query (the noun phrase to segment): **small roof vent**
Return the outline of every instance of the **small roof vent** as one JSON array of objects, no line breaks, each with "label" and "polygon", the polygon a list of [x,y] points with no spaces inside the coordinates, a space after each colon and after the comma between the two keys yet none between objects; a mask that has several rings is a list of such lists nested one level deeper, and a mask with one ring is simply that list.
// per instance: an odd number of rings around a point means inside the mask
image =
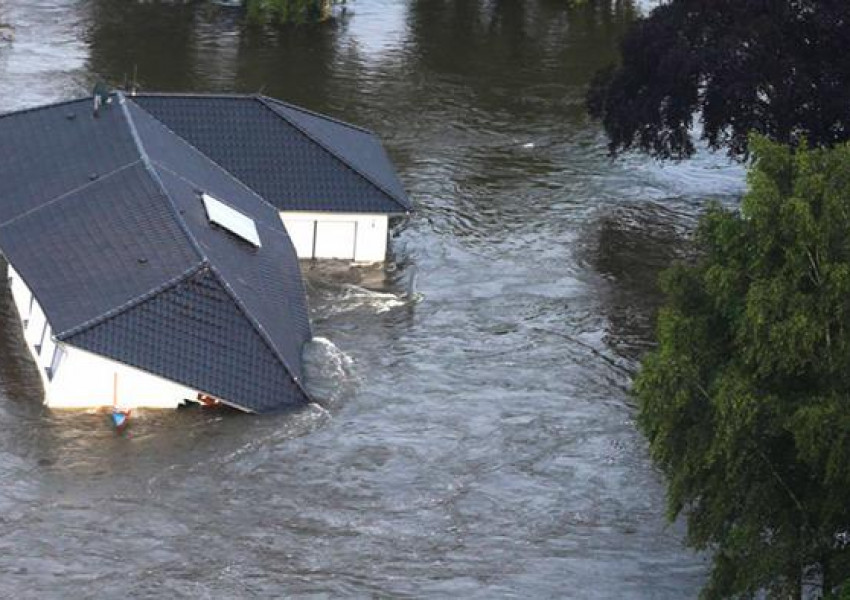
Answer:
[{"label": "small roof vent", "polygon": [[101,107],[105,106],[111,103],[111,99],[109,87],[101,81],[98,81],[95,86],[93,92],[93,115],[98,118]]},{"label": "small roof vent", "polygon": [[258,232],[254,221],[249,217],[207,194],[203,193],[201,196],[210,222],[223,228],[245,241],[258,248],[262,246]]}]

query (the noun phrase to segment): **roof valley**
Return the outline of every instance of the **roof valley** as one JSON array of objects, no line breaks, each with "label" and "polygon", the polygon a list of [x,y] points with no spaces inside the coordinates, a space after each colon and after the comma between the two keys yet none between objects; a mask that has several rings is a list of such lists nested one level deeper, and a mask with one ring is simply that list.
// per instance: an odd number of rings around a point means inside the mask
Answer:
[{"label": "roof valley", "polygon": [[[166,130],[180,142],[189,148],[194,152],[202,156],[207,161],[213,165],[234,182],[257,199],[274,208],[272,204],[250,186],[237,177],[228,169],[211,158],[207,153],[193,145],[182,135],[174,131],[165,123],[136,102],[132,104],[152,119],[161,127]],[[177,173],[160,162],[151,160],[150,162],[155,164],[196,187],[196,183]],[[131,118],[130,121],[134,136],[138,136],[135,126]],[[127,99],[124,95],[119,92],[122,98]],[[141,146],[141,140],[137,141]]]}]

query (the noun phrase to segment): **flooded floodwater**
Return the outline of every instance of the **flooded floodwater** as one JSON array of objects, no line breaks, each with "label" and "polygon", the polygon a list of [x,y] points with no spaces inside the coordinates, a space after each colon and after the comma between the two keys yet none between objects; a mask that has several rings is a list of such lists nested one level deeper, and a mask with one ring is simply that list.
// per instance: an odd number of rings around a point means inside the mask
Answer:
[{"label": "flooded floodwater", "polygon": [[703,154],[688,163],[664,166],[637,155],[611,162],[600,130],[582,111],[583,92],[594,70],[614,58],[617,38],[637,12],[653,3],[593,2],[570,9],[563,0],[354,0],[332,23],[273,31],[245,26],[240,12],[204,3],[91,0],[0,0],[0,112],[87,94],[99,78],[119,86],[133,81],[146,90],[262,92],[375,129],[382,136],[418,211],[392,234],[393,261],[384,269],[351,269],[344,265],[304,265],[317,340],[307,350],[309,385],[322,403],[296,414],[262,418],[197,410],[141,413],[124,436],[114,434],[103,415],[46,411],[37,376],[28,362],[6,290],[0,298],[0,598],[210,598],[335,597],[694,598],[706,575],[707,559],[684,548],[682,528],[665,523],[663,481],[648,459],[628,390],[638,359],[651,343],[657,272],[682,250],[682,239],[709,197],[733,203],[743,189],[743,172],[720,157]]}]

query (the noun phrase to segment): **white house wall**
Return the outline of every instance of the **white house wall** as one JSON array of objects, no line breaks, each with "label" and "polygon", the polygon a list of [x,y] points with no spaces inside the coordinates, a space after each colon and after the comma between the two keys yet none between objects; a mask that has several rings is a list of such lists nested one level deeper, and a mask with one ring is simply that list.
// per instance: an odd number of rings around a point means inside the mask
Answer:
[{"label": "white house wall", "polygon": [[18,310],[19,315],[22,320],[29,320],[29,309],[32,296],[29,289],[10,264],[8,270],[8,276],[13,299]]},{"label": "white house wall", "polygon": [[31,300],[30,304],[24,308],[28,311],[27,326],[24,331],[25,338],[31,347],[38,343],[38,340],[46,323],[44,314],[37,301]]},{"label": "white house wall", "polygon": [[62,359],[62,364],[51,382],[46,395],[46,404],[52,408],[83,408],[112,405],[115,374],[117,374],[117,389],[118,405],[122,408],[175,408],[187,400],[197,399],[197,391],[140,370],[64,344],[65,354]]},{"label": "white house wall", "polygon": [[333,259],[350,260],[361,263],[383,262],[386,258],[388,239],[388,214],[350,214],[294,212],[280,212],[281,218],[300,259]]},{"label": "white house wall", "polygon": [[28,286],[10,265],[8,274],[13,298],[22,322],[27,347],[38,368],[45,392],[45,403],[52,408],[88,408],[112,405],[115,376],[117,374],[118,401],[121,408],[175,408],[186,400],[193,400],[197,398],[198,391],[138,369],[54,340],[52,330],[38,302],[34,300]]},{"label": "white house wall", "polygon": [[31,341],[34,336],[33,332],[36,328],[40,332],[44,323],[42,310],[33,297],[28,287],[10,264],[7,274],[13,299],[22,325],[25,343],[33,362],[37,365],[43,389],[47,390],[50,383],[46,371],[42,368],[40,363],[41,359],[34,346],[34,342]]}]

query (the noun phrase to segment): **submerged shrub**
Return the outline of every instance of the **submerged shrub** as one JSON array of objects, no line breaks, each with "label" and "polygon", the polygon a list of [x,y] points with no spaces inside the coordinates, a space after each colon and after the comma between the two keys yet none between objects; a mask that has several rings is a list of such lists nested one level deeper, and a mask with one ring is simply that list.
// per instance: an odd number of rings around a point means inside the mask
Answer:
[{"label": "submerged shrub", "polygon": [[248,18],[255,23],[272,23],[283,24],[316,22],[324,20],[330,16],[333,0],[247,0]]}]

